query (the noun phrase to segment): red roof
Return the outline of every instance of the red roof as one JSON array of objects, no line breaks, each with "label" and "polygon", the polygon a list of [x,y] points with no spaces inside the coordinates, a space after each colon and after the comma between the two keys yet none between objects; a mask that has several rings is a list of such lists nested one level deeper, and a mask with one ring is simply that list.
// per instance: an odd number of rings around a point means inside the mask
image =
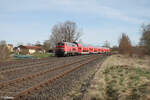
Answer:
[{"label": "red roof", "polygon": [[37,46],[25,46],[21,45],[18,47],[23,47],[29,49],[43,49],[41,47]]}]

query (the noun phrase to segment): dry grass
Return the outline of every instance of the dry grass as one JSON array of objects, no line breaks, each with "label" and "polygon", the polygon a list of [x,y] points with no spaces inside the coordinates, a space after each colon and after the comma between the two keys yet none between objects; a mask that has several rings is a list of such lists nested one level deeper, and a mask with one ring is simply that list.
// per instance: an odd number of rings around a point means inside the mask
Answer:
[{"label": "dry grass", "polygon": [[0,44],[0,61],[4,61],[8,59],[10,57],[10,53],[7,46],[4,44]]},{"label": "dry grass", "polygon": [[126,56],[118,55],[114,55],[110,57],[103,63],[103,64],[100,70],[97,72],[95,77],[89,89],[87,94],[89,99],[85,99],[88,100],[150,100],[150,73],[149,69],[150,69],[149,65],[149,61],[148,57],[142,59],[136,58],[130,58]]}]

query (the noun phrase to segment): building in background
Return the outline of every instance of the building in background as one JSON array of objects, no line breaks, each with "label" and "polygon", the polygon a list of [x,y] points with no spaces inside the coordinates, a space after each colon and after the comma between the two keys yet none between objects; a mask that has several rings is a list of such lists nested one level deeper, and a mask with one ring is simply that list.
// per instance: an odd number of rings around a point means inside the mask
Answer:
[{"label": "building in background", "polygon": [[36,46],[27,46],[22,45],[18,46],[19,53],[24,54],[33,54],[37,52],[38,53],[45,53],[45,51],[42,47]]},{"label": "building in background", "polygon": [[10,52],[13,52],[13,45],[11,44],[7,44],[7,47]]}]

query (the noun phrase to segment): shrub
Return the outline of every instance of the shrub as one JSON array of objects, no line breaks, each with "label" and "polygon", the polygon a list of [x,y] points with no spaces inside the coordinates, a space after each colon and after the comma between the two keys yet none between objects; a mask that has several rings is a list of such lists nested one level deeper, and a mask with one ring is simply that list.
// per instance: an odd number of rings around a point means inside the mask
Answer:
[{"label": "shrub", "polygon": [[9,58],[10,57],[10,53],[5,41],[1,41],[0,44],[0,60],[5,60]]},{"label": "shrub", "polygon": [[144,57],[146,51],[145,47],[141,46],[136,46],[134,47],[133,47],[132,51],[134,55],[135,55],[141,58],[142,57]]},{"label": "shrub", "polygon": [[119,53],[122,54],[130,54],[128,55],[132,56],[132,47],[131,42],[128,36],[124,33],[123,32],[122,36],[119,41]]},{"label": "shrub", "polygon": [[143,25],[142,28],[142,35],[140,43],[140,45],[144,47],[145,49],[143,52],[146,54],[150,55],[150,24],[146,25]]}]

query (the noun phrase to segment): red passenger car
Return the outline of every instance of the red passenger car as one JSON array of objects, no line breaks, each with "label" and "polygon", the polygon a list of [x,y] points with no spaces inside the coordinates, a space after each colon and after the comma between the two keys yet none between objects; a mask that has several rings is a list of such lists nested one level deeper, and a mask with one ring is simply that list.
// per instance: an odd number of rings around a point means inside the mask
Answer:
[{"label": "red passenger car", "polygon": [[76,43],[76,44],[78,48],[78,53],[79,55],[83,53],[82,52],[83,48],[81,44]]},{"label": "red passenger car", "polygon": [[110,48],[103,48],[103,52],[107,54],[108,53],[110,52]]},{"label": "red passenger car", "polygon": [[103,48],[103,53],[106,53],[106,48]]},{"label": "red passenger car", "polygon": [[87,47],[89,48],[89,53],[92,54],[93,54],[94,50],[95,49],[91,46]]},{"label": "red passenger car", "polygon": [[94,52],[92,53],[97,54],[98,53],[98,49],[96,48],[94,48]]},{"label": "red passenger car", "polygon": [[96,48],[98,49],[98,53],[101,54],[103,51],[103,49],[99,47],[100,48]]},{"label": "red passenger car", "polygon": [[84,54],[89,54],[89,48],[87,47],[83,47],[82,52],[81,54],[86,55]]}]

